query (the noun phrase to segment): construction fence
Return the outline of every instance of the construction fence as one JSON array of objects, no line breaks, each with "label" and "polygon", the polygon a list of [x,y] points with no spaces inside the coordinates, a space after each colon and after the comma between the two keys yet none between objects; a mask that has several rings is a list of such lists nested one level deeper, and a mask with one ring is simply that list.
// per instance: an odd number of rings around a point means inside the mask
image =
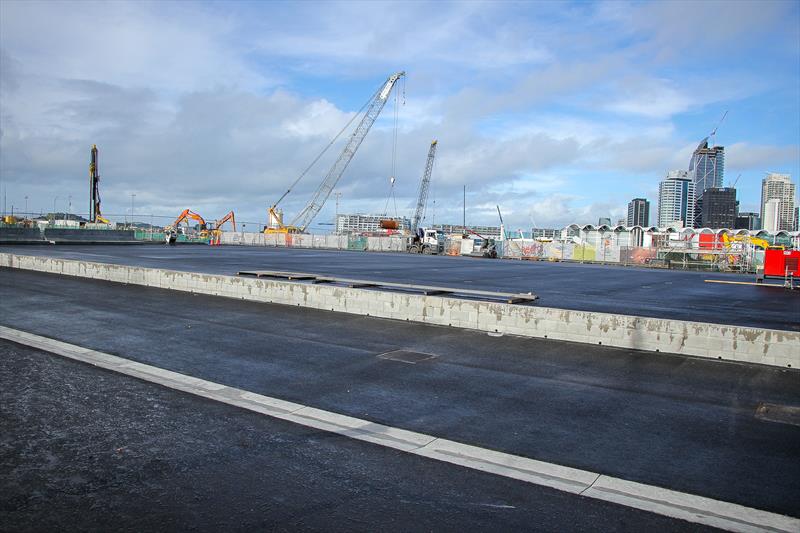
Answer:
[{"label": "construction fence", "polygon": [[754,272],[757,266],[763,265],[764,252],[754,247],[742,246],[731,248],[717,247],[713,248],[686,246],[644,247],[634,246],[621,246],[613,243],[601,242],[598,246],[587,243],[578,243],[569,240],[544,242],[526,239],[514,239],[503,242],[501,257],[532,260],[584,262],[699,270]]},{"label": "construction fence", "polygon": [[[763,251],[745,247],[730,249],[712,249],[681,246],[675,247],[653,247],[621,246],[611,242],[603,241],[598,245],[579,243],[569,240],[557,240],[546,242],[530,239],[514,239],[496,242],[497,257],[514,259],[611,264],[699,270],[754,272],[757,265],[763,265]],[[372,237],[353,235],[270,234],[235,232],[223,232],[220,244],[236,245],[386,252],[405,252],[405,239],[401,236]],[[444,253],[451,256],[480,255],[478,244],[473,239],[449,238],[445,241]]]},{"label": "construction fence", "polygon": [[231,232],[223,232],[220,244],[277,247],[311,248],[322,249],[368,251],[379,252],[400,252],[405,250],[404,238],[400,236],[370,237],[353,235],[324,235],[302,234],[274,234]]}]

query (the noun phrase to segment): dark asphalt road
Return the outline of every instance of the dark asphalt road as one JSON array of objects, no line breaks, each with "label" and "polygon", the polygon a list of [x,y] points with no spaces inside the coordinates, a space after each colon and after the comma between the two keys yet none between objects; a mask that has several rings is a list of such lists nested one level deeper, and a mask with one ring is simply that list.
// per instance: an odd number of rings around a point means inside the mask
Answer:
[{"label": "dark asphalt road", "polygon": [[548,531],[597,531],[600,524],[605,531],[707,531],[701,526],[451,465],[288,423],[143,382],[0,340],[0,470],[3,474],[0,483],[0,530],[7,531],[459,531],[537,530]]},{"label": "dark asphalt road", "polygon": [[550,307],[799,331],[800,327],[800,291],[789,291],[778,288],[705,283],[706,278],[734,281],[755,281],[753,276],[593,265],[410,255],[282,248],[186,246],[141,245],[76,246],[3,246],[0,251],[131,265],[233,275],[242,270],[284,270],[380,281],[424,284],[510,292],[534,292],[540,296],[539,305]]},{"label": "dark asphalt road", "polygon": [[[800,406],[800,371],[722,362],[555,341],[507,337],[495,338],[475,332],[284,306],[253,303],[147,288],[4,269],[0,270],[0,320],[2,324],[232,386],[360,418],[506,452],[794,516],[800,516],[800,427],[755,419],[754,412],[760,402]],[[437,358],[414,365],[381,359],[376,356],[398,348],[435,354]]]}]

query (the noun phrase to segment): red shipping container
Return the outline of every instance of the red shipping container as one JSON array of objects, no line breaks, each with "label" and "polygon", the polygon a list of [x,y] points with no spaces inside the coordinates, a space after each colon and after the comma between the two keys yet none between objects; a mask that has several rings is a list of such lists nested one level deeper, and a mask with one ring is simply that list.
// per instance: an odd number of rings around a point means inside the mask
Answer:
[{"label": "red shipping container", "polygon": [[698,240],[699,248],[704,249],[714,249],[719,247],[717,236],[715,234],[707,233],[701,233]]},{"label": "red shipping container", "polygon": [[764,277],[777,277],[784,278],[788,272],[788,276],[800,277],[800,250],[789,250],[765,249],[764,268]]}]

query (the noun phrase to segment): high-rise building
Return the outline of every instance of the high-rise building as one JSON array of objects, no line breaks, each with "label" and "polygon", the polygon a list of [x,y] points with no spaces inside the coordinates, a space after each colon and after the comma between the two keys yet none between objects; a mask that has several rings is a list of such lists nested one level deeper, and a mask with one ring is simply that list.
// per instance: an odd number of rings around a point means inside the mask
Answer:
[{"label": "high-rise building", "polygon": [[708,138],[704,138],[698,146],[692,155],[689,166],[689,174],[694,182],[696,199],[697,204],[695,207],[695,226],[701,225],[702,207],[702,200],[705,191],[710,188],[718,188],[723,186],[724,172],[724,147],[720,146],[708,146]]},{"label": "high-rise building", "polygon": [[638,226],[645,227],[649,225],[650,213],[649,215],[650,206],[650,202],[643,198],[635,198],[628,203],[627,222],[627,227]]},{"label": "high-rise building", "polygon": [[763,215],[762,222],[763,220],[762,228],[773,233],[779,230],[779,225],[780,219],[779,215],[780,211],[780,200],[775,198],[766,201],[762,208]]},{"label": "high-rise building", "polygon": [[800,206],[796,206],[795,208],[794,215],[794,231],[800,231]]},{"label": "high-rise building", "polygon": [[660,183],[659,190],[658,219],[658,225],[663,228],[679,221],[685,227],[693,227],[695,215],[695,184],[687,171],[676,170],[669,172],[666,178]]},{"label": "high-rise building", "polygon": [[[795,197],[796,187],[792,182],[789,174],[770,173],[762,180],[761,213],[762,227],[767,230],[774,231],[786,230],[795,231]],[[771,200],[778,200],[771,205]]]},{"label": "high-rise building", "polygon": [[736,189],[729,187],[725,188],[721,187],[712,187],[705,190],[702,202],[701,226],[711,228],[724,228],[733,229],[736,223],[737,212]]},{"label": "high-rise building", "polygon": [[739,229],[756,230],[761,229],[761,219],[759,213],[749,212],[740,212],[737,216],[736,220],[735,229]]},{"label": "high-rise building", "polygon": [[611,218],[609,217],[599,217],[598,222],[598,226],[606,225],[610,226],[611,224]]}]

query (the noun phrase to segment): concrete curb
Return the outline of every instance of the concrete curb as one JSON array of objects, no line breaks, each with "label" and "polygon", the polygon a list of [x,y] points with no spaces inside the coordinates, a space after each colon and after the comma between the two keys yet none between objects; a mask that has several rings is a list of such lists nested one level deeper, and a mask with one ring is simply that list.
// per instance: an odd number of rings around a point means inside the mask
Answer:
[{"label": "concrete curb", "polygon": [[302,284],[287,281],[187,272],[52,258],[0,253],[0,267],[22,269],[254,301],[306,307],[354,314],[456,327],[482,331],[610,346],[793,368],[800,368],[800,332],[786,331],[695,322],[487,302],[320,285]]}]

